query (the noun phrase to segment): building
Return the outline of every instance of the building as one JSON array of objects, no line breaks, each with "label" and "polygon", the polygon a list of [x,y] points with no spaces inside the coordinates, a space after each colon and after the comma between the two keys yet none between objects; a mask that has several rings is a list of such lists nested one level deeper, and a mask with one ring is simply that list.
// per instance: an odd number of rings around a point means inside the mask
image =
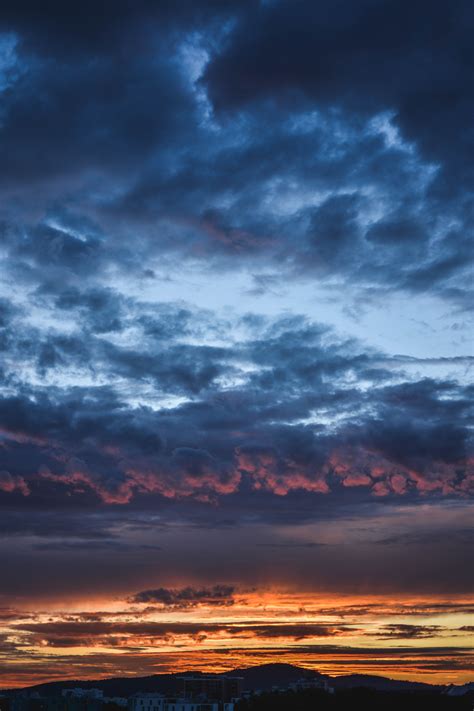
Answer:
[{"label": "building", "polygon": [[82,689],[77,688],[73,689],[63,689],[60,696],[55,696],[45,698],[45,711],[102,711],[103,701],[103,694],[100,690],[94,689]]},{"label": "building", "polygon": [[162,694],[144,693],[138,693],[129,698],[128,703],[128,711],[234,711],[235,705],[232,701],[226,702],[221,702],[207,698],[202,695],[198,698],[168,697]]},{"label": "building", "polygon": [[142,694],[138,693],[129,698],[128,705],[128,711],[234,711],[234,703],[222,704],[216,701],[210,701],[206,699],[188,699],[177,697],[167,697],[161,694]]},{"label": "building", "polygon": [[126,708],[128,704],[128,699],[124,697],[103,697],[103,701],[104,705],[108,705],[108,704]]},{"label": "building", "polygon": [[165,699],[165,695],[158,693],[137,693],[128,698],[128,711],[163,711],[163,707]]},{"label": "building", "polygon": [[46,699],[40,696],[39,692],[25,692],[16,693],[10,697],[10,711],[47,711],[46,704]]},{"label": "building", "polygon": [[288,689],[295,691],[298,691],[312,689],[318,689],[323,690],[329,693],[334,693],[334,688],[329,685],[327,679],[317,679],[301,678],[295,682],[288,685]]},{"label": "building", "polygon": [[183,699],[166,699],[163,711],[221,711],[220,705],[216,702],[211,702],[205,701],[201,702]]},{"label": "building", "polygon": [[88,699],[103,700],[103,691],[99,689],[92,688],[86,689],[79,687],[72,688],[62,689],[61,694],[62,698],[81,699]]},{"label": "building", "polygon": [[243,677],[213,676],[198,676],[194,677],[182,677],[183,687],[183,695],[185,699],[206,699],[220,702],[221,704],[230,703],[236,700],[242,696],[243,681]]}]

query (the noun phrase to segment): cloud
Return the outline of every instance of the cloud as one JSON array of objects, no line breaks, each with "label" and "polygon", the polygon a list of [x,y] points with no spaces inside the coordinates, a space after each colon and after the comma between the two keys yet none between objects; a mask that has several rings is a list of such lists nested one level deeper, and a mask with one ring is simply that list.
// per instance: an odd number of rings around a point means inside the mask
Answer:
[{"label": "cloud", "polygon": [[436,637],[440,630],[439,626],[427,625],[397,624],[390,624],[385,626],[378,636],[384,637],[388,639],[395,638],[403,639],[426,638]]},{"label": "cloud", "polygon": [[197,642],[203,642],[208,638],[216,637],[227,638],[265,639],[286,638],[301,640],[306,638],[343,636],[350,628],[313,624],[271,624],[247,622],[245,624],[193,622],[146,622],[63,621],[51,623],[45,622],[24,623],[12,625],[12,630],[33,635],[32,642],[53,647],[76,647],[85,645],[99,647],[127,647],[132,648],[141,643],[153,645],[153,640],[172,640],[179,637],[194,637]]},{"label": "cloud", "polygon": [[[356,10],[348,1],[335,6],[330,3],[301,3],[296,11],[290,2],[278,2],[265,5],[238,25],[222,51],[207,68],[205,76],[212,100],[221,109],[268,97],[283,101],[297,100],[301,94],[320,104],[349,106],[355,112],[395,111],[400,126],[412,140],[418,140],[425,151],[465,167],[460,147],[452,139],[454,127],[469,132],[465,110],[472,100],[469,71],[462,49],[470,45],[468,27],[473,14],[468,3],[460,2],[449,8],[441,6],[434,9],[424,0],[420,0],[413,7],[401,9],[396,2],[388,2],[382,11],[370,2],[363,2]],[[442,31],[448,24],[450,28],[449,36]]]},{"label": "cloud", "polygon": [[[469,330],[465,317],[471,291],[472,167],[471,5],[464,1],[435,6],[423,0],[404,6],[389,0],[381,11],[376,3],[207,0],[115,2],[113,15],[101,13],[87,0],[80,7],[5,1],[0,10],[0,149],[2,153],[0,220],[0,564],[9,573],[0,583],[0,596],[32,598],[32,578],[37,599],[77,595],[134,599],[133,606],[193,611],[195,606],[234,610],[244,585],[308,589],[458,595],[472,589],[468,508],[474,485]],[[247,631],[237,625],[94,629],[110,645],[140,644],[152,638],[220,636],[241,639],[345,635],[347,630],[315,619],[313,626],[250,624]],[[93,642],[94,628],[38,627],[21,633],[44,635],[47,645],[70,647],[78,637]],[[399,626],[380,629],[387,638],[417,640],[424,630]],[[70,669],[92,677],[96,662],[74,661]],[[142,662],[130,652],[123,669],[134,672]],[[427,609],[419,599],[404,614]],[[441,601],[429,609],[439,617],[445,609]]]},{"label": "cloud", "polygon": [[158,603],[166,607],[189,608],[197,605],[226,606],[234,604],[235,587],[228,585],[216,585],[211,588],[197,588],[187,587],[180,589],[158,588],[137,593],[130,598],[130,602],[139,603]]},{"label": "cloud", "polygon": [[[48,394],[39,388],[17,387],[17,394],[3,397],[0,425],[3,435],[0,463],[6,473],[2,490],[8,495],[65,499],[72,495],[83,501],[125,505],[138,498],[187,499],[215,503],[225,497],[240,496],[247,490],[284,498],[293,492],[346,499],[345,488],[355,500],[392,497],[468,496],[472,488],[472,448],[469,435],[469,388],[451,380],[410,379],[382,354],[366,352],[358,342],[340,340],[331,330],[300,318],[267,319],[263,339],[254,327],[246,325],[248,336],[239,343],[220,347],[182,343],[195,329],[192,310],[180,308],[134,321],[134,330],[140,336],[141,348],[126,348],[91,337],[76,346],[73,336],[63,340],[53,336],[26,349],[23,331],[11,331],[11,348],[43,377],[91,377],[90,362],[107,382],[99,388],[51,387]],[[129,391],[145,393],[151,404],[138,407],[126,397]],[[171,396],[179,399],[175,405],[155,408],[153,400]],[[218,325],[220,338],[229,338],[232,324]],[[358,383],[368,379],[373,384],[369,390]],[[236,384],[221,388],[225,377]],[[11,360],[11,378],[18,362]],[[172,341],[168,336],[168,329],[176,329]]]},{"label": "cloud", "polygon": [[[258,6],[255,2],[202,2],[175,7],[139,2],[131,10],[122,3],[108,24],[91,9],[88,28],[55,6],[40,19],[33,8],[2,8],[0,27],[14,39],[0,138],[4,147],[4,188],[16,200],[4,202],[2,239],[8,247],[10,273],[51,286],[72,277],[153,275],[159,267],[200,262],[205,269],[251,269],[266,291],[291,280],[340,279],[358,289],[434,294],[466,306],[471,224],[469,195],[462,188],[470,169],[453,135],[469,138],[470,75],[462,48],[468,45],[468,3],[431,12],[423,0],[408,14],[392,1],[382,16],[370,2],[364,2],[356,15],[346,2],[342,14],[327,4],[300,3],[296,12],[288,1]],[[119,327],[120,317],[98,306],[98,332]],[[74,282],[69,290],[87,310],[89,299],[99,298],[96,283],[78,294]],[[439,27],[451,26],[449,39],[440,40]],[[37,117],[32,133],[28,119],[32,109]],[[428,13],[433,34],[427,31],[424,19]],[[414,27],[408,37],[400,28]],[[68,305],[67,294],[57,305]]]},{"label": "cloud", "polygon": [[16,475],[11,475],[8,471],[2,470],[4,471],[0,471],[0,490],[8,493],[18,491],[24,496],[28,496],[30,493],[28,486],[23,477]]}]

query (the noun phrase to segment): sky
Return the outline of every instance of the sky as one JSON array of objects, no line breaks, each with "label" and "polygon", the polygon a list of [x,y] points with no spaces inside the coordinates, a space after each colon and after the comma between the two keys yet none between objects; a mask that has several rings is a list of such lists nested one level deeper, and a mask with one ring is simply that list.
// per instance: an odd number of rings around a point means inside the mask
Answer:
[{"label": "sky", "polygon": [[41,681],[149,674],[190,669],[220,671],[279,660],[334,674],[357,672],[438,683],[462,683],[474,678],[474,568],[472,407],[473,80],[474,5],[467,0],[319,0],[84,0],[79,2],[2,0],[0,20],[0,687],[24,686]]}]

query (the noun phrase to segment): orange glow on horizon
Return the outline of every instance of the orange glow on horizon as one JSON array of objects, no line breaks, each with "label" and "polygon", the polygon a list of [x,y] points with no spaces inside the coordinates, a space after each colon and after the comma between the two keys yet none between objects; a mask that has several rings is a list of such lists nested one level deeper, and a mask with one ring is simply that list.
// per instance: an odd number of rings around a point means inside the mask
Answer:
[{"label": "orange glow on horizon", "polygon": [[459,596],[454,599],[417,596],[369,596],[314,594],[277,590],[258,592],[241,590],[223,604],[209,603],[185,605],[141,604],[108,599],[78,600],[63,609],[47,604],[42,612],[16,609],[0,618],[0,639],[10,646],[5,657],[0,650],[1,688],[24,686],[56,679],[94,679],[112,676],[137,676],[193,669],[217,672],[278,661],[314,669],[329,675],[360,673],[439,684],[462,683],[471,679],[474,660],[472,644],[473,597]]}]

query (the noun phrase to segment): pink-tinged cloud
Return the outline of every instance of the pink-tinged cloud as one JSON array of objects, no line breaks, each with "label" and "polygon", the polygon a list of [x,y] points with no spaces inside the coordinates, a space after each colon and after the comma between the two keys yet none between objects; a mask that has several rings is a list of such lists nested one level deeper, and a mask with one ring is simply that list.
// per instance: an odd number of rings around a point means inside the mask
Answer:
[{"label": "pink-tinged cloud", "polygon": [[376,498],[396,495],[404,496],[414,491],[420,495],[467,496],[474,492],[474,470],[473,461],[454,463],[438,462],[424,463],[418,467],[391,461],[378,452],[361,447],[344,447],[330,452],[325,463],[298,463],[272,449],[254,449],[236,448],[232,462],[222,462],[204,450],[180,447],[167,456],[159,455],[152,460],[148,456],[135,457],[133,463],[125,450],[116,447],[108,452],[108,474],[98,471],[81,457],[69,457],[61,450],[50,451],[50,461],[54,459],[55,465],[42,466],[37,474],[29,474],[26,478],[3,472],[0,481],[0,491],[9,492],[17,491],[27,497],[32,482],[50,481],[67,486],[71,493],[79,495],[93,491],[100,500],[108,504],[125,505],[138,495],[159,495],[169,499],[192,499],[204,502],[213,503],[240,490],[243,480],[253,489],[282,497],[294,491],[328,494],[339,484],[346,488],[365,488]]},{"label": "pink-tinged cloud", "polygon": [[104,503],[111,504],[126,504],[130,502],[136,492],[147,493],[157,492],[159,488],[149,480],[149,475],[138,472],[122,481],[118,481],[112,485],[104,483],[92,476],[89,472],[78,470],[57,474],[52,472],[44,467],[40,475],[42,479],[70,486],[73,492],[77,494],[84,493],[88,490],[92,490]]},{"label": "pink-tinged cloud", "polygon": [[383,475],[385,470],[374,462],[369,462],[367,454],[363,449],[347,449],[336,450],[331,453],[325,468],[327,472],[337,476],[344,487],[364,487],[373,485],[373,476]]},{"label": "pink-tinged cloud", "polygon": [[225,470],[215,469],[211,466],[200,466],[199,472],[193,472],[181,467],[174,466],[167,468],[163,466],[161,470],[145,469],[139,469],[128,467],[125,471],[127,477],[128,487],[133,497],[134,490],[138,493],[156,493],[170,499],[192,497],[202,501],[212,501],[217,496],[222,496],[234,493],[238,490],[241,478],[240,472],[233,470]]},{"label": "pink-tinged cloud", "polygon": [[2,470],[0,473],[0,491],[8,493],[18,492],[27,497],[30,493],[30,490],[24,478],[18,475],[12,475],[9,471]]},{"label": "pink-tinged cloud", "polygon": [[[370,486],[373,495],[379,497],[393,494],[404,495],[413,490],[422,495],[439,492],[443,495],[465,495],[474,491],[474,468],[472,460],[451,463],[441,462],[425,462],[418,467],[407,466],[399,462],[391,461],[378,452],[359,447],[352,447],[332,452],[328,460],[328,469],[340,479],[343,486]],[[462,476],[458,475],[462,470]]]},{"label": "pink-tinged cloud", "polygon": [[172,499],[192,497],[196,500],[208,502],[215,501],[216,497],[234,493],[238,490],[241,478],[240,472],[235,469],[219,468],[215,462],[209,458],[202,457],[197,467],[193,467],[177,455],[173,461],[152,467],[145,459],[133,466],[124,460],[117,464],[117,477],[108,481],[93,474],[84,462],[75,458],[64,464],[66,471],[54,472],[47,468],[42,468],[40,475],[42,479],[64,484],[70,486],[75,493],[83,493],[88,489],[94,491],[103,502],[109,504],[127,504],[138,494],[158,494],[166,498]]},{"label": "pink-tinged cloud", "polygon": [[368,486],[372,484],[372,479],[368,474],[362,471],[358,471],[356,462],[346,454],[345,458],[336,452],[333,452],[329,458],[328,463],[328,469],[341,478],[342,486],[349,487]]},{"label": "pink-tinged cloud", "polygon": [[0,429],[0,446],[8,446],[9,441],[19,444],[25,444],[30,443],[39,446],[45,446],[49,443],[47,439],[41,437],[3,426]]},{"label": "pink-tinged cloud", "polygon": [[248,452],[237,450],[237,466],[239,470],[249,476],[253,488],[257,490],[265,490],[283,497],[291,491],[300,490],[322,493],[329,493],[329,487],[323,475],[316,471],[312,472],[306,472],[289,460],[280,460],[271,452]]}]

